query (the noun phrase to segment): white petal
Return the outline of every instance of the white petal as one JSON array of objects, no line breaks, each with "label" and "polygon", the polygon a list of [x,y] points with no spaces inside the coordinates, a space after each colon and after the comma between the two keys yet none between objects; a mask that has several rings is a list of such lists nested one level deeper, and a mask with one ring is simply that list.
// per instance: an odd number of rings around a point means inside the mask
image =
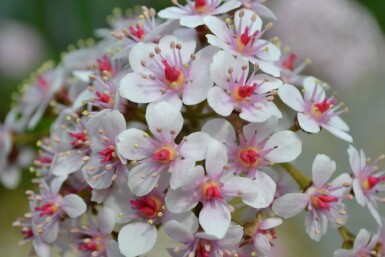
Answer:
[{"label": "white petal", "polygon": [[129,60],[131,67],[132,68],[134,72],[142,72],[146,70],[146,68],[142,66],[142,60],[146,62],[146,63],[150,63],[151,62],[151,58],[149,57],[150,53],[154,52],[154,50],[156,46],[156,44],[152,43],[140,43],[135,46],[134,46],[130,52],[129,56]]},{"label": "white petal", "polygon": [[207,133],[201,132],[196,132],[191,134],[186,137],[186,141],[183,144],[180,149],[180,154],[185,158],[194,159],[192,160],[197,161],[204,160],[208,145],[211,143],[212,139]]},{"label": "white petal", "polygon": [[258,190],[256,195],[257,196],[251,199],[247,198],[245,199],[244,197],[244,202],[249,205],[255,208],[265,208],[267,207],[273,202],[276,190],[276,183],[266,174],[262,172],[258,172],[254,181],[254,187]]},{"label": "white petal", "polygon": [[277,61],[279,60],[281,55],[281,51],[279,47],[278,47],[272,43],[265,40],[258,40],[255,45],[257,48],[259,44],[260,45],[264,44],[265,45],[264,48],[265,50],[258,53],[257,57],[265,61],[274,62],[272,61]]},{"label": "white petal", "polygon": [[331,158],[323,154],[317,154],[317,155],[312,165],[312,176],[314,184],[318,187],[322,186],[329,180],[331,176],[335,171],[336,170],[336,166],[335,162],[330,159]]},{"label": "white petal", "polygon": [[298,113],[297,116],[300,127],[305,131],[311,133],[318,133],[320,130],[320,128],[318,124],[313,118],[306,114],[300,113]]},{"label": "white petal", "polygon": [[213,59],[214,54],[217,53],[218,49],[212,46],[208,46],[199,51],[196,55],[196,60],[191,64],[192,66],[190,72],[189,78],[192,82],[185,86],[183,90],[183,103],[187,105],[192,105],[197,104],[201,102],[207,98],[208,92],[213,85],[213,80],[211,79],[209,67]]},{"label": "white petal", "polygon": [[299,156],[302,151],[302,143],[300,139],[296,133],[286,130],[288,131],[281,131],[274,134],[270,137],[264,146],[264,150],[273,148],[277,146],[278,147],[265,156],[265,158],[276,163],[280,163],[293,161]]},{"label": "white petal", "polygon": [[66,195],[60,205],[61,205],[62,208],[66,213],[69,217],[74,218],[78,217],[86,211],[87,207],[85,203],[84,204],[84,200],[77,195],[73,194],[69,194],[71,195]]},{"label": "white petal", "polygon": [[158,16],[165,19],[179,19],[189,14],[187,11],[181,8],[175,7],[169,7],[167,8],[162,10],[158,12]]},{"label": "white petal", "polygon": [[235,9],[241,6],[241,2],[240,2],[236,0],[228,0],[228,1],[224,3],[220,6],[216,8],[213,14],[219,14],[226,13],[231,10]]},{"label": "white petal", "polygon": [[218,118],[210,120],[206,122],[202,128],[202,131],[208,134],[215,139],[223,143],[227,143],[231,145],[235,144],[236,138],[236,137],[234,129],[230,122],[224,119]]},{"label": "white petal", "polygon": [[303,83],[305,91],[305,95],[307,99],[311,99],[314,90],[316,91],[315,95],[316,99],[315,97],[316,102],[320,102],[324,100],[325,96],[325,91],[321,85],[322,85],[320,81],[316,78],[311,76],[307,77],[303,80]]},{"label": "white petal", "polygon": [[287,105],[294,110],[298,112],[303,112],[304,110],[304,101],[302,96],[300,92],[297,88],[292,85],[288,84],[285,84],[278,89],[278,94],[281,100]]},{"label": "white petal", "polygon": [[152,150],[155,150],[149,139],[149,135],[143,131],[135,128],[131,128],[127,130],[120,133],[118,137],[118,150],[121,155],[126,158],[130,160],[141,160],[146,158],[150,156]]},{"label": "white petal", "polygon": [[175,221],[176,220],[172,220],[165,223],[164,228],[165,231],[168,237],[172,240],[177,242],[186,243],[193,242],[194,238],[193,234],[181,224],[180,223]]},{"label": "white petal", "polygon": [[269,218],[267,219],[266,219],[260,223],[259,228],[263,229],[264,230],[270,229],[278,226],[282,224],[282,220],[278,218]]},{"label": "white petal", "polygon": [[182,115],[179,110],[175,109],[174,107],[169,104],[165,102],[161,102],[157,104],[152,108],[148,109],[146,113],[146,118],[150,132],[158,138],[162,138],[162,136],[170,142],[171,138],[179,134],[183,126],[184,121]]},{"label": "white petal", "polygon": [[[239,25],[242,19],[243,29],[245,26],[246,25],[251,24],[252,20],[254,17],[254,15],[256,19],[254,23],[253,21],[252,29],[249,31],[249,35],[254,33],[254,32],[258,31],[260,32],[262,28],[262,21],[260,17],[254,12],[252,10],[246,9],[240,9],[242,10],[238,10],[234,15],[234,24],[236,29],[239,28]],[[240,19],[239,13],[242,11],[244,13],[243,17],[241,18]],[[239,31],[238,32],[242,33],[245,31]]]},{"label": "white petal", "polygon": [[120,251],[119,248],[118,242],[114,241],[115,240],[110,240],[107,245],[107,256],[110,257],[124,257]]},{"label": "white petal", "polygon": [[184,26],[191,28],[196,28],[196,27],[204,24],[203,19],[204,18],[200,15],[188,15],[183,17],[180,19],[180,23],[183,27]]},{"label": "white petal", "polygon": [[328,124],[321,124],[322,127],[327,130],[336,137],[348,142],[348,143],[352,143],[353,142],[353,138],[350,135],[343,131],[338,129],[338,128],[332,126]]},{"label": "white petal", "polygon": [[230,225],[231,219],[231,215],[226,205],[221,202],[217,201],[213,201],[206,204],[202,209],[199,215],[199,221],[202,227],[206,233],[214,236],[218,238],[223,238],[225,235]]},{"label": "white petal", "polygon": [[228,162],[227,150],[226,149],[222,143],[216,140],[213,140],[209,145],[207,149],[206,160],[206,171],[211,178],[219,178]]},{"label": "white petal", "polygon": [[353,249],[356,250],[360,250],[367,247],[365,246],[369,245],[368,244],[370,240],[370,233],[365,229],[361,229],[358,234],[354,243]]},{"label": "white petal", "polygon": [[356,201],[362,206],[365,206],[366,198],[362,190],[360,183],[358,179],[354,179],[353,182],[353,189],[355,196]]},{"label": "white petal", "polygon": [[54,161],[51,168],[52,174],[56,175],[57,176],[66,176],[72,173],[80,170],[84,163],[83,164],[82,158],[83,156],[78,154],[78,150],[76,149],[74,150],[66,151],[66,154],[58,154],[56,159]]},{"label": "white petal", "polygon": [[235,176],[233,176],[225,181],[224,180],[224,184],[221,190],[226,196],[241,197],[245,203],[249,205],[254,207],[250,202],[254,201],[254,200],[257,196],[259,190],[257,186],[254,182],[254,181],[248,178]]},{"label": "white petal", "polygon": [[379,226],[382,226],[382,222],[381,217],[378,210],[377,209],[371,201],[367,201],[367,206],[374,219],[375,219]]},{"label": "white petal", "polygon": [[280,69],[271,61],[267,61],[261,60],[254,58],[249,58],[250,60],[253,64],[257,63],[259,67],[259,69],[268,74],[274,77],[279,77],[280,75]]},{"label": "white petal", "polygon": [[191,183],[190,179],[188,175],[189,172],[193,172],[192,169],[195,168],[195,160],[191,159],[183,159],[179,160],[176,160],[172,166],[172,170],[170,182],[170,187],[173,189],[183,186],[189,183]]},{"label": "white petal", "polygon": [[283,84],[283,83],[280,79],[274,78],[265,74],[259,74],[254,77],[254,81],[258,83],[259,84],[263,83],[261,87],[257,91],[259,94],[268,92],[274,89],[279,89]]},{"label": "white petal", "polygon": [[225,22],[219,18],[217,17],[212,16],[208,16],[204,18],[204,22],[205,24],[216,37],[223,41],[227,41],[229,37],[230,33],[229,29]]},{"label": "white petal", "polygon": [[187,63],[190,60],[191,54],[195,53],[196,43],[196,42],[197,41],[182,37],[178,37],[171,35],[167,35],[162,38],[159,43],[159,48],[161,49],[163,57],[168,60],[173,60],[173,56],[174,52],[170,47],[171,42],[175,42],[176,44],[180,43],[182,46],[180,52],[182,59],[183,63]]},{"label": "white petal", "polygon": [[206,35],[206,36],[208,43],[212,45],[220,48],[224,50],[232,52],[232,49],[230,45],[229,45],[223,40],[213,35],[209,34],[210,35]]},{"label": "white petal", "polygon": [[108,234],[111,233],[114,227],[115,223],[115,214],[113,210],[107,207],[104,207],[98,214],[97,218],[97,222],[100,230],[104,233]]},{"label": "white petal", "polygon": [[271,134],[273,133],[277,126],[278,121],[274,116],[267,121],[263,123],[252,123],[248,124],[243,127],[243,133],[245,137],[245,139],[249,142],[251,141],[254,136],[255,140],[256,144],[257,144],[270,137]]},{"label": "white petal", "polygon": [[129,173],[128,185],[130,189],[134,194],[138,196],[142,196],[147,194],[152,191],[152,190],[158,181],[160,175],[158,171],[157,172],[157,167],[155,163],[149,162],[150,163],[145,163],[139,164],[132,169]]},{"label": "white petal", "polygon": [[255,11],[258,14],[266,18],[273,19],[273,20],[277,20],[277,18],[275,14],[267,7],[263,4],[255,3],[253,5],[252,3],[251,9]]},{"label": "white petal", "polygon": [[144,79],[140,74],[136,73],[130,73],[123,77],[120,82],[119,95],[133,102],[138,103],[148,103],[152,102],[156,100],[162,96],[161,87],[156,82],[151,79]]},{"label": "white petal", "polygon": [[257,233],[255,237],[253,239],[253,244],[258,255],[259,256],[268,256],[270,251],[271,246],[269,241],[265,236],[260,233]]},{"label": "white petal", "polygon": [[217,113],[223,116],[229,116],[233,110],[234,108],[234,102],[231,96],[227,95],[222,88],[221,88],[217,86],[211,88],[208,94],[207,98],[209,106]]},{"label": "white petal", "polygon": [[350,145],[347,151],[348,151],[349,156],[349,160],[350,164],[352,170],[355,175],[355,176],[359,176],[361,169],[360,155],[357,149]]},{"label": "white petal", "polygon": [[307,195],[300,193],[289,193],[279,198],[273,202],[273,204],[272,208],[275,213],[280,216],[286,218],[294,217],[295,216],[304,210],[307,205],[309,201],[309,199]]},{"label": "white petal", "polygon": [[134,257],[146,253],[152,249],[155,244],[157,236],[157,231],[155,226],[151,225],[146,222],[137,222],[126,225],[120,231],[118,236],[119,248],[123,255],[127,257]]},{"label": "white petal", "polygon": [[243,119],[250,122],[255,122],[259,123],[267,121],[267,120],[273,116],[275,116],[279,118],[283,116],[282,115],[277,107],[276,107],[274,103],[267,101],[263,102],[259,102],[258,104],[258,108],[254,105],[246,107],[247,108],[242,108],[241,112],[239,116]]},{"label": "white petal", "polygon": [[349,127],[346,122],[342,120],[339,116],[336,116],[332,117],[328,123],[331,126],[336,128],[340,130],[347,131],[349,131]]},{"label": "white petal", "polygon": [[[236,79],[239,79],[242,72],[242,67],[245,66],[249,67],[249,64],[247,60],[243,58],[235,58],[232,54],[227,51],[220,51],[214,56],[212,64],[210,66],[210,71],[212,78],[216,84],[224,89],[229,89],[227,80],[228,78],[228,71],[231,67],[233,70],[233,74]],[[248,70],[244,72],[248,75]]]},{"label": "white petal", "polygon": [[321,237],[326,234],[327,230],[328,221],[326,216],[322,213],[316,213],[318,214],[317,219],[314,217],[309,213],[305,219],[305,228],[310,238],[316,241],[320,241]]}]

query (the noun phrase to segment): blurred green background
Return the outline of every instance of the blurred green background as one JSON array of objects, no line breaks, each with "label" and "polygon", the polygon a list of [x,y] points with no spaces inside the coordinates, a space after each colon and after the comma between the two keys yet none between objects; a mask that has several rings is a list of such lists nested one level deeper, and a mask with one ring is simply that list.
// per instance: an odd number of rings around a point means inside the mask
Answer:
[{"label": "blurred green background", "polygon": [[[166,0],[141,1],[135,0],[1,0],[0,7],[0,95],[5,96],[0,102],[0,116],[2,121],[7,112],[11,101],[11,92],[15,91],[20,81],[41,64],[44,60],[51,59],[58,61],[61,52],[65,51],[68,45],[75,43],[80,39],[92,37],[94,29],[98,28],[107,27],[106,18],[114,7],[125,9],[140,5],[152,6],[158,10],[170,5],[170,1]],[[348,87],[341,88],[339,98],[343,100],[351,110],[344,118],[351,126],[356,146],[365,148],[368,155],[375,157],[381,153],[385,152],[385,141],[383,135],[385,128],[385,100],[385,69],[384,65],[364,76]],[[2,248],[0,256],[28,256],[29,245],[19,248],[16,243],[21,239],[17,230],[11,227],[11,223],[18,216],[27,211],[27,202],[23,192],[29,188],[29,176],[26,175],[20,188],[14,191],[9,191],[0,186],[0,244]],[[294,232],[303,231],[303,216],[292,220],[283,226],[280,244],[281,252],[276,256],[301,257],[311,256],[316,257],[331,256],[332,250],[338,248],[341,242],[336,231],[331,229],[326,237],[319,244],[315,244],[303,233],[296,237],[290,236],[285,240],[285,234],[294,235]],[[349,172],[346,153],[347,145],[326,133],[322,132],[319,136],[313,137],[303,134],[305,154],[297,162],[299,167],[309,173],[312,161],[317,153],[321,152],[329,155],[336,160],[339,172]],[[351,204],[350,209],[353,214],[348,226],[356,233],[361,226],[368,226],[373,232],[376,228],[368,211],[361,209],[355,204]],[[366,8],[379,25],[383,33],[385,29],[385,1],[375,0],[361,0],[357,2]],[[285,4],[285,0],[269,0],[273,6]],[[383,46],[380,50],[382,55],[385,48],[382,35],[379,44]],[[328,75],[324,74],[323,79],[328,80]],[[157,253],[150,256],[164,256]],[[353,31],[350,33],[363,33],[360,31]],[[351,74],[341,74],[342,78]],[[29,53],[22,50],[30,48]],[[295,34],[295,28],[290,33]],[[30,57],[27,61],[22,58]],[[17,50],[13,52],[8,49]]]}]

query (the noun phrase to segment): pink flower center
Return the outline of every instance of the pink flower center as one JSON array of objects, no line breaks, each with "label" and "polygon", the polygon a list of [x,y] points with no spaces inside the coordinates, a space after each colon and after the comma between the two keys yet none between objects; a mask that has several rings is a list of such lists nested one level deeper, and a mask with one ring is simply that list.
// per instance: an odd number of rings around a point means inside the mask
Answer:
[{"label": "pink flower center", "polygon": [[46,216],[50,216],[56,213],[60,210],[60,206],[56,203],[48,203],[39,207],[35,207],[35,210],[39,212],[40,212],[40,217]]},{"label": "pink flower center", "polygon": [[165,81],[169,88],[174,89],[182,87],[184,82],[184,74],[178,69],[169,65],[167,61],[168,60],[163,60],[162,62],[165,68],[164,75],[165,73]]},{"label": "pink flower center", "polygon": [[88,134],[86,132],[74,133],[70,132],[69,134],[74,140],[71,144],[75,147],[79,147],[83,145],[88,139]]},{"label": "pink flower center", "polygon": [[257,86],[258,85],[254,84],[251,86],[243,85],[239,85],[233,90],[232,95],[235,100],[239,102],[244,100],[246,98],[252,96]]},{"label": "pink flower center", "polygon": [[330,203],[338,202],[338,198],[330,196],[321,195],[319,196],[312,196],[311,198],[312,204],[315,208],[320,209],[325,209],[329,210],[330,206]]},{"label": "pink flower center", "polygon": [[291,71],[293,71],[294,63],[296,61],[297,57],[294,53],[292,53],[281,63],[281,67]]},{"label": "pink flower center", "polygon": [[166,146],[159,148],[154,154],[152,158],[152,160],[157,161],[164,163],[168,163],[174,160],[175,160],[175,151],[173,148]]},{"label": "pink flower center", "polygon": [[245,167],[256,167],[258,164],[260,160],[261,156],[259,152],[255,149],[253,148],[250,148],[246,149],[240,150],[238,155],[240,163]]},{"label": "pink flower center", "polygon": [[195,3],[195,8],[196,12],[202,14],[206,12],[206,0],[196,0]]},{"label": "pink flower center", "polygon": [[42,156],[38,158],[38,160],[40,163],[47,164],[51,164],[52,162],[52,158],[48,157],[47,157]]},{"label": "pink flower center", "polygon": [[131,199],[130,204],[138,210],[139,214],[145,218],[147,218],[151,219],[157,217],[158,217],[159,213],[162,213],[162,199],[154,195],[150,195],[152,196],[145,196],[137,200],[132,200]]},{"label": "pink flower center", "polygon": [[313,105],[312,110],[312,111],[316,112],[316,114],[317,118],[320,114],[324,113],[328,110],[333,108],[336,101],[337,100],[333,99],[328,100],[328,98],[326,98],[321,102]]},{"label": "pink flower center", "polygon": [[259,33],[259,31],[255,31],[253,34],[249,35],[249,27],[247,26],[244,31],[238,39],[237,37],[237,46],[239,51],[242,52],[247,45],[253,45],[254,42],[256,38]]},{"label": "pink flower center", "polygon": [[205,200],[222,199],[223,199],[223,197],[220,192],[220,187],[218,183],[213,181],[207,181],[202,187],[202,195]]},{"label": "pink flower center", "polygon": [[78,248],[80,251],[84,251],[97,252],[103,249],[104,249],[104,244],[100,241],[102,241],[102,237],[98,236],[97,237],[91,238],[87,238],[83,240],[85,242],[81,244],[80,244]]},{"label": "pink flower center", "polygon": [[210,249],[211,249],[209,244],[205,244],[205,242],[201,242],[198,247],[197,252],[196,250],[197,257],[209,257],[210,255]]},{"label": "pink flower center", "polygon": [[29,228],[25,228],[27,229],[23,229],[22,228],[21,233],[24,237],[24,241],[25,240],[32,238],[33,238],[34,234],[33,235],[33,230]]},{"label": "pink flower center", "polygon": [[374,187],[381,182],[385,181],[385,177],[377,177],[369,176],[367,179],[362,182],[362,185],[363,189],[367,190],[371,190]]},{"label": "pink flower center", "polygon": [[103,103],[110,104],[114,103],[114,99],[109,95],[104,93],[98,92],[96,92],[96,96],[98,97],[98,101]]},{"label": "pink flower center", "polygon": [[266,237],[269,241],[270,246],[272,246],[273,248],[274,245],[272,241],[276,239],[277,237],[275,229],[271,228],[272,229],[264,230],[259,230],[256,232],[264,235],[266,236]]},{"label": "pink flower center", "polygon": [[129,30],[131,34],[132,35],[141,40],[144,40],[145,34],[144,30],[143,30],[142,26],[137,23],[135,26],[131,26],[130,25]]},{"label": "pink flower center", "polygon": [[104,156],[103,160],[100,162],[103,163],[110,162],[115,160],[116,156],[115,150],[115,146],[111,145],[104,150],[105,151],[98,152],[98,154]]},{"label": "pink flower center", "polygon": [[99,66],[99,69],[100,73],[107,72],[110,74],[114,73],[112,72],[112,68],[107,56],[105,54],[101,59],[97,59],[97,62]]},{"label": "pink flower center", "polygon": [[47,81],[44,77],[43,75],[38,75],[37,78],[37,85],[42,91],[47,92],[49,89],[49,85]]}]

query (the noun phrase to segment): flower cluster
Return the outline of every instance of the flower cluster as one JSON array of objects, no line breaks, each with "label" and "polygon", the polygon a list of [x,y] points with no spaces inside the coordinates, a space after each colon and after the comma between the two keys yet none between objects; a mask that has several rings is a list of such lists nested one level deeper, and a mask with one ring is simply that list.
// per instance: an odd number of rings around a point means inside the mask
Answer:
[{"label": "flower cluster", "polygon": [[[379,231],[372,239],[368,231],[362,229],[356,238],[344,226],[349,215],[344,201],[355,197],[360,205],[367,207],[379,225],[383,224],[376,204],[384,201],[379,195],[385,188],[385,172],[377,172],[377,162],[385,157],[380,157],[373,163],[351,145],[348,150],[352,173],[343,173],[330,180],[337,169],[336,163],[324,154],[316,155],[312,168],[312,178],[307,177],[289,163],[300,158],[303,146],[297,131],[315,134],[324,129],[343,141],[352,143],[348,125],[339,116],[347,111],[343,104],[337,104],[336,96],[326,97],[329,86],[314,77],[301,74],[308,61],[294,67],[296,55],[280,49],[277,38],[265,39],[265,32],[274,25],[270,22],[263,26],[261,16],[276,20],[275,15],[258,0],[188,0],[184,6],[175,0],[174,5],[159,12],[158,19],[155,9],[143,7],[141,14],[126,16],[119,13],[109,19],[111,28],[97,31],[102,39],[96,44],[87,44],[66,54],[57,66],[45,65],[24,85],[4,123],[0,127],[0,182],[11,188],[17,184],[20,170],[34,160],[30,170],[37,177],[33,181],[38,185],[40,192],[27,191],[30,211],[15,222],[24,237],[21,243],[32,241],[34,253],[42,257],[49,257],[54,248],[64,255],[70,253],[85,257],[133,257],[148,253],[157,241],[158,229],[162,228],[170,239],[179,243],[178,247],[166,249],[172,257],[226,257],[268,256],[279,233],[276,228],[287,219],[305,211],[307,215],[305,222],[306,231],[313,240],[319,241],[329,227],[341,229],[346,249],[336,251],[335,256],[384,256],[384,232]],[[280,125],[292,108],[296,112],[291,128]],[[52,121],[48,132],[35,126],[44,119]],[[38,152],[34,155],[29,146],[37,140]],[[299,187],[293,187],[288,174],[296,181]]]}]

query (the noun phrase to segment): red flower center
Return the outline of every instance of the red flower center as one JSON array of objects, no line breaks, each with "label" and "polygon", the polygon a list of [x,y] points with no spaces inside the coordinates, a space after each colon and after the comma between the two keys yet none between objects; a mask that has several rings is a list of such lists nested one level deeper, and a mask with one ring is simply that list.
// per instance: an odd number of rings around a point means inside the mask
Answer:
[{"label": "red flower center", "polygon": [[184,82],[184,74],[178,69],[169,65],[167,61],[168,60],[163,60],[162,63],[164,65],[165,69],[164,73],[165,79],[166,84],[172,89],[174,89],[182,87]]},{"label": "red flower center", "polygon": [[102,73],[105,71],[109,73],[110,74],[112,74],[112,68],[107,56],[105,54],[101,59],[97,59],[97,62],[99,66],[99,70],[101,74]]},{"label": "red flower center", "polygon": [[163,200],[158,197],[154,195],[149,195],[151,196],[145,196],[139,199],[130,201],[130,204],[138,210],[139,214],[145,218],[147,218],[151,219],[157,217],[161,212],[162,214],[162,206]]},{"label": "red flower center", "polygon": [[74,140],[71,144],[75,147],[79,147],[83,145],[88,139],[88,134],[86,132],[74,133],[70,132],[69,134]]},{"label": "red flower center", "polygon": [[256,149],[252,148],[247,148],[249,149],[244,149],[239,151],[239,159],[241,164],[246,167],[253,167],[257,166],[260,160],[261,156],[259,152]]},{"label": "red flower center", "polygon": [[174,160],[176,156],[175,155],[175,151],[173,148],[166,146],[159,148],[154,154],[152,158],[152,160],[157,161],[164,163],[168,163]]},{"label": "red flower center", "polygon": [[241,35],[237,40],[238,51],[242,52],[244,48],[248,45],[253,45],[254,42],[259,33],[259,31],[255,31],[253,34],[249,35],[249,32],[250,28],[248,27],[246,27],[244,31]]},{"label": "red flower center", "polygon": [[112,144],[105,149],[105,150],[98,153],[100,155],[104,156],[103,160],[100,162],[103,163],[110,162],[115,160],[116,157],[115,148]]},{"label": "red flower center", "polygon": [[375,186],[381,182],[385,181],[385,177],[379,177],[369,176],[367,179],[362,182],[362,187],[366,190],[370,190],[375,187]]},{"label": "red flower center", "polygon": [[330,99],[329,101],[326,97],[322,102],[315,104],[314,105],[315,110],[321,112],[319,113],[323,113],[332,108],[333,108],[336,101],[335,99]]},{"label": "red flower center", "polygon": [[145,36],[145,33],[141,25],[137,23],[135,26],[131,26],[130,25],[129,30],[131,34],[132,35],[141,40],[143,40]]},{"label": "red flower center", "polygon": [[338,198],[330,196],[321,195],[319,196],[314,196],[311,198],[313,206],[318,209],[325,209],[329,210],[330,206],[330,203],[338,202]]},{"label": "red flower center", "polygon": [[209,181],[205,183],[202,188],[202,195],[205,200],[222,199],[223,199],[223,197],[220,192],[220,187],[218,183],[213,181]]},{"label": "red flower center", "polygon": [[235,100],[239,102],[244,100],[246,98],[252,96],[257,86],[256,84],[251,85],[253,86],[241,85],[238,86],[233,90],[232,95]]},{"label": "red flower center", "polygon": [[293,71],[294,63],[296,61],[297,57],[294,53],[291,53],[281,64],[282,68],[284,68],[288,70]]},{"label": "red flower center", "polygon": [[195,3],[195,9],[197,13],[205,13],[206,11],[206,0],[196,0]]},{"label": "red flower center", "polygon": [[35,210],[39,212],[40,212],[40,217],[46,216],[50,216],[58,212],[60,208],[60,206],[56,203],[48,203],[39,207],[35,207]]}]

